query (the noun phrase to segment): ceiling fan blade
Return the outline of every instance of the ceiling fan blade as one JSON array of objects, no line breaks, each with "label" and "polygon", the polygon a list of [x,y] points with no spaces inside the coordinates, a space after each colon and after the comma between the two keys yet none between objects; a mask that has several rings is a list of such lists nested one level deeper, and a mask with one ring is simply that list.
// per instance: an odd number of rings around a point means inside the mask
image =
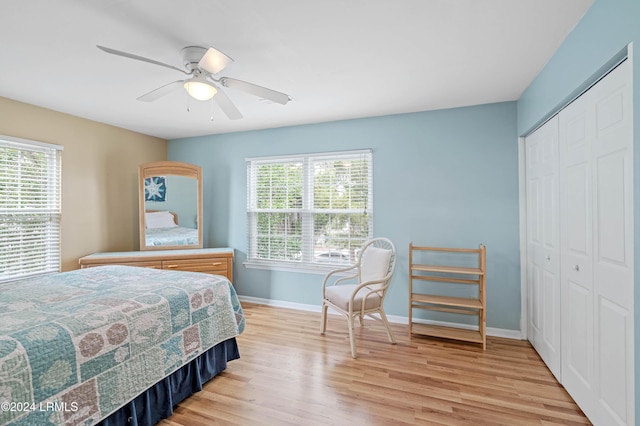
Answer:
[{"label": "ceiling fan blade", "polygon": [[291,100],[289,95],[251,83],[244,81],[226,77],[220,78],[220,82],[223,86],[243,91],[250,94],[284,105]]},{"label": "ceiling fan blade", "polygon": [[97,47],[107,53],[128,58],[161,66],[175,70],[179,71],[185,74],[190,75],[191,73],[177,67],[147,58],[133,54],[109,48],[103,46],[97,45]]},{"label": "ceiling fan blade", "polygon": [[211,82],[209,83],[216,88],[217,92],[213,98],[221,109],[230,120],[234,120],[241,119],[243,116],[230,99],[218,86]]},{"label": "ceiling fan blade", "polygon": [[140,101],[149,102],[154,101],[176,89],[183,86],[184,82],[183,80],[178,80],[163,86],[159,88],[145,94],[136,99]]},{"label": "ceiling fan blade", "polygon": [[234,60],[222,52],[214,48],[210,47],[200,60],[198,66],[206,71],[211,74],[215,74],[221,71],[234,61]]}]

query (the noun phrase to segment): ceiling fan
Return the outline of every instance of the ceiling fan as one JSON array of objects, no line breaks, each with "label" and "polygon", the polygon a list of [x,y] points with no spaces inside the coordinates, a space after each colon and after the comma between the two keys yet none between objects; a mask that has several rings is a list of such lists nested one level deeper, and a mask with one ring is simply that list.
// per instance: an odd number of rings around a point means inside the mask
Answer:
[{"label": "ceiling fan", "polygon": [[137,98],[138,100],[148,102],[154,101],[176,89],[182,87],[195,99],[205,101],[213,98],[228,118],[232,120],[241,119],[242,115],[226,94],[221,90],[220,86],[227,88],[236,89],[273,102],[284,105],[292,99],[286,94],[248,82],[227,77],[213,77],[233,62],[232,58],[212,47],[206,48],[195,46],[184,47],[181,51],[184,69],[137,55],[97,45],[98,48],[107,53],[161,66],[181,72],[190,77],[172,82],[151,91]]}]

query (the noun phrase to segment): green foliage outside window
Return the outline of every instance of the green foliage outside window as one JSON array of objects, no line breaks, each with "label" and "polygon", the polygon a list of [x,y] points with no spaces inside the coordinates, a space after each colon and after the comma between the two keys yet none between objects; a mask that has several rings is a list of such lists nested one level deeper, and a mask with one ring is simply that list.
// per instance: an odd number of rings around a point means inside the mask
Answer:
[{"label": "green foliage outside window", "polygon": [[248,212],[254,218],[252,231],[255,243],[254,258],[258,259],[303,262],[339,263],[353,260],[357,249],[371,236],[370,188],[371,162],[369,156],[355,155],[334,158],[330,156],[301,158],[279,162],[271,161],[250,165],[254,177],[251,190],[253,198],[251,205],[255,207]]},{"label": "green foliage outside window", "polygon": [[59,157],[57,148],[45,147],[40,144],[31,145],[28,141],[22,142],[0,139],[0,281],[7,280],[39,273],[59,271],[60,202],[59,181]]}]

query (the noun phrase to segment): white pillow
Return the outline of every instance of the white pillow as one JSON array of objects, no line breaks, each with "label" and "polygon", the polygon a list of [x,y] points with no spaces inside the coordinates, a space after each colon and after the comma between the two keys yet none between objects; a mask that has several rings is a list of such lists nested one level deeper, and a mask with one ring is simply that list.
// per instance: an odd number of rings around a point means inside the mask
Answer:
[{"label": "white pillow", "polygon": [[361,259],[361,282],[373,281],[374,280],[379,280],[385,277],[387,273],[391,256],[391,250],[374,247],[367,247],[364,252]]},{"label": "white pillow", "polygon": [[174,220],[174,215],[167,211],[160,211],[158,212],[149,212],[145,213],[145,218],[146,228],[150,229],[153,228],[165,228],[176,227],[177,225]]}]

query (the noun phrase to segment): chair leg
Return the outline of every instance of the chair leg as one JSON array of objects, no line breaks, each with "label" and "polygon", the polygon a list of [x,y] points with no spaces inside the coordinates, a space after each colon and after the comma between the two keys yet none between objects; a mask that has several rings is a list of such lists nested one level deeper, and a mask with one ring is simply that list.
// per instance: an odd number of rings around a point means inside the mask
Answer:
[{"label": "chair leg", "polygon": [[328,305],[326,305],[323,301],[323,304],[321,310],[321,334],[325,334],[327,321],[327,315]]},{"label": "chair leg", "polygon": [[389,340],[390,343],[395,344],[396,344],[396,342],[393,335],[388,321],[385,313],[382,307],[380,309],[380,316],[386,328]]},{"label": "chair leg", "polygon": [[354,319],[352,316],[348,316],[348,321],[349,333],[351,349],[352,356],[353,358],[357,358],[357,354],[355,342],[354,332],[353,327],[354,329]]}]

